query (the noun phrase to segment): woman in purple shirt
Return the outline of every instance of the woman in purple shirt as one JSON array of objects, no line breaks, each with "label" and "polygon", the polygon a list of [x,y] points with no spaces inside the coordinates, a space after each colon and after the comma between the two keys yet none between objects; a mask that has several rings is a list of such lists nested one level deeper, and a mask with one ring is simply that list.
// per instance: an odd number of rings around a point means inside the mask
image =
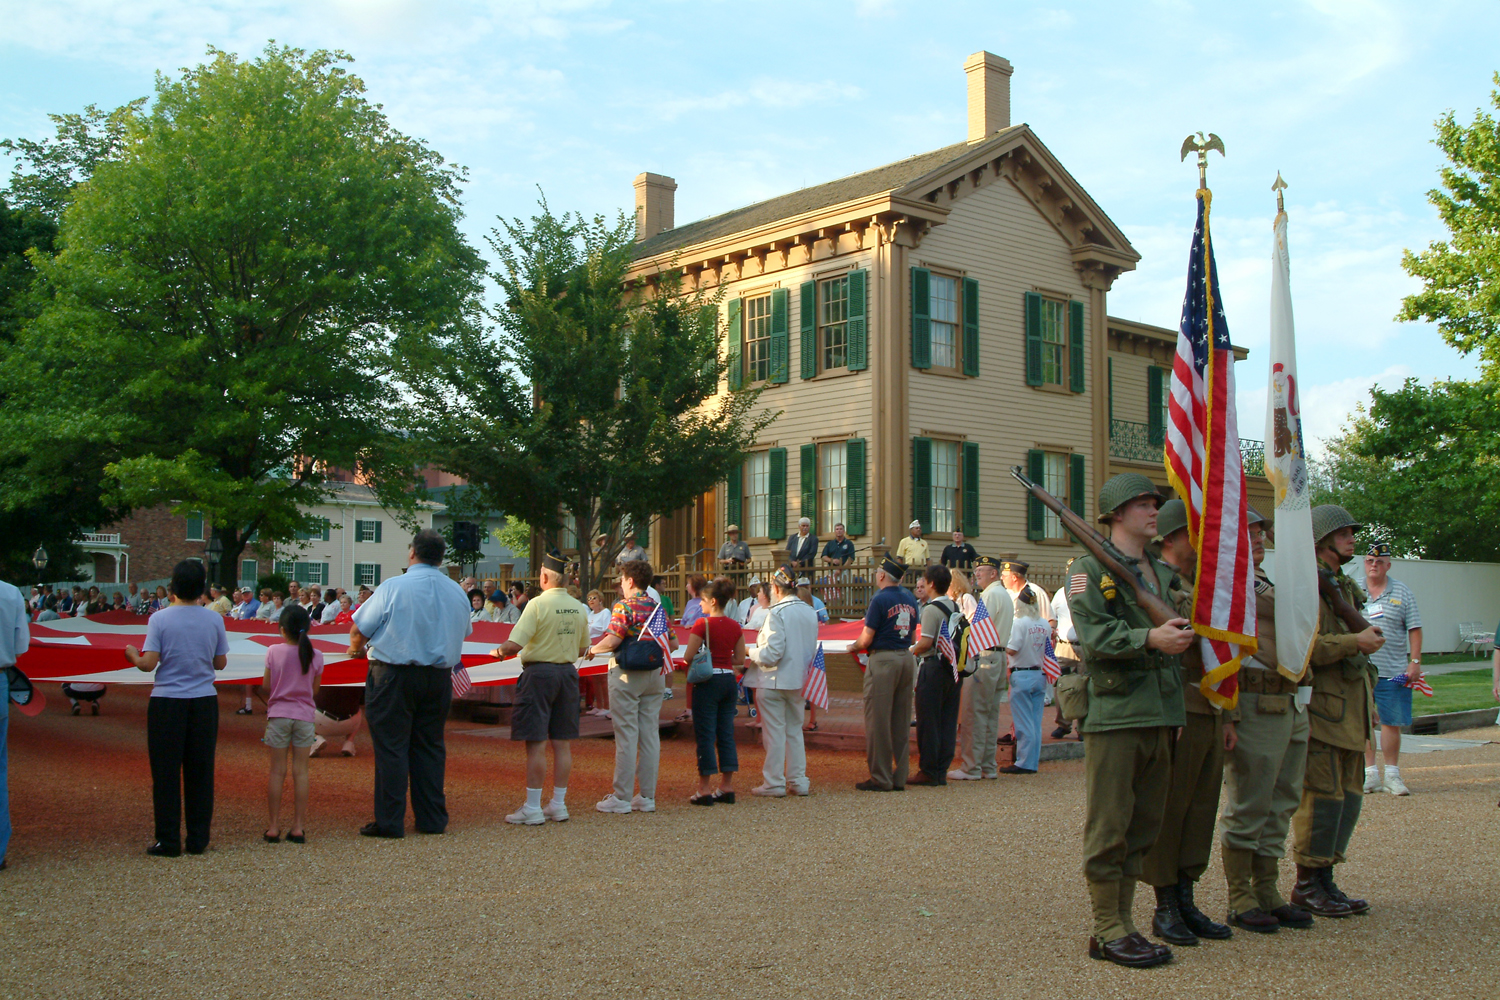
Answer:
[{"label": "woman in purple shirt", "polygon": [[146,852],[154,856],[177,857],[182,851],[181,829],[185,803],[187,852],[202,855],[209,841],[214,791],[214,765],[219,713],[213,674],[227,664],[228,643],[223,616],[196,603],[204,593],[206,571],[200,562],[189,560],[178,563],[172,574],[170,604],[150,617],[142,651],[127,644],[124,657],[141,671],[156,673],[147,719],[148,754],[152,771],[156,842]]}]

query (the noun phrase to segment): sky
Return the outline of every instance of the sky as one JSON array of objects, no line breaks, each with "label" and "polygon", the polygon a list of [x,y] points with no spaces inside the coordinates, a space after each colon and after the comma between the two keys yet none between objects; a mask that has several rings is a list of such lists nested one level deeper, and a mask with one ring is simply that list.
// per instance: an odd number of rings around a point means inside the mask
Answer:
[{"label": "sky", "polygon": [[1402,297],[1420,287],[1399,266],[1403,249],[1419,249],[1446,234],[1427,197],[1444,159],[1433,144],[1435,120],[1451,109],[1464,122],[1491,104],[1500,4],[1443,1],[1269,0],[1252,5],[1176,0],[1064,4],[882,0],[611,2],[607,0],[307,0],[295,4],[242,0],[0,0],[0,137],[51,135],[47,116],[151,95],[156,76],[204,61],[207,46],[253,56],[269,42],[343,50],[395,127],[469,169],[464,228],[478,247],[500,217],[530,216],[542,192],[553,209],[606,214],[633,210],[632,178],[645,170],[675,177],[678,224],[960,141],[966,136],[964,57],[986,49],[1012,61],[1012,121],[1027,123],[1130,239],[1143,259],[1108,295],[1111,315],[1175,328],[1180,313],[1197,182],[1192,160],[1178,161],[1183,137],[1200,129],[1220,135],[1228,155],[1210,162],[1214,240],[1231,337],[1251,354],[1237,369],[1241,434],[1263,436],[1274,177],[1285,177],[1305,429],[1312,443],[1334,435],[1371,386],[1474,375],[1476,360],[1459,356],[1430,325],[1395,322]]}]

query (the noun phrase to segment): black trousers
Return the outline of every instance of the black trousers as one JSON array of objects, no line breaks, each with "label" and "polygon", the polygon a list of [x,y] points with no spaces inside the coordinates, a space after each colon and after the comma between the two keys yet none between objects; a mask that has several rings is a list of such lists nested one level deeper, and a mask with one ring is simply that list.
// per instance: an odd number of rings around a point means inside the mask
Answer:
[{"label": "black trousers", "polygon": [[920,769],[939,783],[944,783],[955,754],[961,686],[953,680],[953,667],[938,657],[924,657],[919,666],[914,699],[917,722],[916,730]]},{"label": "black trousers", "polygon": [[181,830],[185,804],[186,820],[186,849],[190,852],[203,852],[209,842],[214,800],[215,751],[219,725],[218,698],[216,694],[195,698],[152,697],[148,700],[147,727],[148,754],[152,775],[156,841],[166,848],[179,849],[183,846]]},{"label": "black trousers", "polygon": [[692,685],[692,710],[699,775],[705,776],[717,773],[734,773],[738,771],[737,747],[734,741],[733,725],[737,712],[737,687],[734,675],[715,673],[708,682]]},{"label": "black trousers", "polygon": [[444,730],[452,699],[452,671],[425,665],[393,665],[371,660],[366,685],[365,717],[375,754],[374,816],[381,832],[399,837],[404,834],[408,785],[416,828],[423,833],[443,833],[448,822],[444,790],[445,753]]}]

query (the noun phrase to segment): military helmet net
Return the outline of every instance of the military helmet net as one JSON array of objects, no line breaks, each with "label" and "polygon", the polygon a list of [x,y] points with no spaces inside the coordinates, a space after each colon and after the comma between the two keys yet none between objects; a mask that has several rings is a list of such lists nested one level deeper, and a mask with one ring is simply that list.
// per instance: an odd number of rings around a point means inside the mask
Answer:
[{"label": "military helmet net", "polygon": [[1159,505],[1166,500],[1156,486],[1148,477],[1138,473],[1124,473],[1115,476],[1105,482],[1100,491],[1098,509],[1098,520],[1102,522],[1107,520],[1117,508],[1129,501],[1142,496],[1155,496]]},{"label": "military helmet net", "polygon": [[1184,503],[1181,499],[1175,498],[1165,502],[1160,506],[1157,517],[1157,535],[1164,539],[1174,532],[1187,526],[1187,511]]},{"label": "military helmet net", "polygon": [[1351,527],[1357,532],[1363,528],[1341,505],[1327,504],[1314,507],[1311,512],[1314,539],[1319,545],[1330,535],[1341,528]]}]

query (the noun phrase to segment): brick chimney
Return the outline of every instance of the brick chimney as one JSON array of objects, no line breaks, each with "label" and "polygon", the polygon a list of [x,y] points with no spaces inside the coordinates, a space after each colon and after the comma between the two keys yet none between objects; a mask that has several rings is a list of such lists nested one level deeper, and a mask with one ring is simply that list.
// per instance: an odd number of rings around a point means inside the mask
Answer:
[{"label": "brick chimney", "polygon": [[968,102],[968,142],[972,144],[982,141],[997,131],[1010,126],[1010,80],[1014,66],[1006,59],[986,51],[981,51],[968,57],[963,65],[967,76]]},{"label": "brick chimney", "polygon": [[663,175],[646,172],[638,175],[634,181],[637,230],[636,240],[643,240],[674,227],[674,195],[677,185],[674,179]]}]

